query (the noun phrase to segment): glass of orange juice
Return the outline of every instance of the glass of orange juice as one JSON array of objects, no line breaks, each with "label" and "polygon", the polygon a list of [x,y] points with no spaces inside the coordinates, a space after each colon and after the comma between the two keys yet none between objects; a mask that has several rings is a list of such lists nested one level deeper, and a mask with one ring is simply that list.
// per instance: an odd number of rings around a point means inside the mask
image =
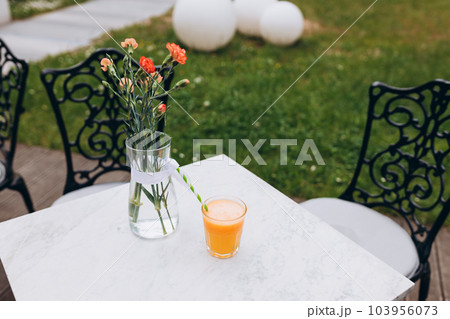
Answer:
[{"label": "glass of orange juice", "polygon": [[220,258],[228,258],[233,256],[238,252],[243,226],[244,220],[247,210],[247,208],[244,202],[237,198],[232,196],[217,196],[209,198],[205,202],[205,204],[208,208],[207,212],[203,205],[202,210],[207,248],[212,256]]}]

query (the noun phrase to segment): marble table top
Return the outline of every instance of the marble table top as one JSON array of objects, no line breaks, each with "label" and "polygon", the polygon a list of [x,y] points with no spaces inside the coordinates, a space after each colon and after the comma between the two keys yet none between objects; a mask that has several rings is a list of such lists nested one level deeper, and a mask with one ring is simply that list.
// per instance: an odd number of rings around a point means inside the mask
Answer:
[{"label": "marble table top", "polygon": [[222,260],[210,256],[206,249],[200,205],[189,191],[176,182],[176,190],[179,203],[180,223],[175,233],[161,240],[144,240],[133,235],[129,228],[127,210],[128,184],[11,220],[0,223],[0,255],[14,294],[17,300],[392,300],[404,297],[415,286],[412,282],[310,213],[249,171],[223,155],[182,167],[204,198],[221,194],[234,195],[241,198],[248,206],[240,250],[233,258]]}]

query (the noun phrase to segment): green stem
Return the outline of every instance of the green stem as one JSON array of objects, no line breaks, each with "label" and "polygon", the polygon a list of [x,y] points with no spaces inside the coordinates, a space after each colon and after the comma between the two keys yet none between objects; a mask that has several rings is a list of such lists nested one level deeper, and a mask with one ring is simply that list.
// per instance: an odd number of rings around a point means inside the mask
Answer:
[{"label": "green stem", "polygon": [[165,205],[165,209],[167,214],[169,218],[169,220],[173,230],[175,229],[170,215],[167,205]]},{"label": "green stem", "polygon": [[134,223],[136,223],[138,218],[140,206],[141,194],[142,185],[139,183],[135,183],[135,187],[134,189],[132,198],[129,204],[129,214],[132,219]]},{"label": "green stem", "polygon": [[164,189],[162,181],[161,183],[161,187],[163,191],[162,192],[162,197],[165,209],[169,219],[171,225],[173,230],[175,229],[169,212],[167,203],[168,195],[166,192],[171,182],[169,178],[169,180],[167,185]]},{"label": "green stem", "polygon": [[167,233],[166,229],[165,228],[163,220],[161,215],[160,210],[157,209],[157,210],[161,224],[163,230],[163,234],[166,235]]},{"label": "green stem", "polygon": [[159,185],[156,185],[156,187],[152,184],[151,186],[153,194],[154,202],[154,206],[158,214],[161,224],[163,230],[163,234],[166,235],[167,233],[166,229],[165,228],[161,213],[160,214],[161,206],[161,198],[159,194]]}]

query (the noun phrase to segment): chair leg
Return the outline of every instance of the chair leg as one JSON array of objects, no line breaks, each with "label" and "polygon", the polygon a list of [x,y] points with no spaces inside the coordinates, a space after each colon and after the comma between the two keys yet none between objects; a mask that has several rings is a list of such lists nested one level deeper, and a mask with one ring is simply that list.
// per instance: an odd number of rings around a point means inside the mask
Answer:
[{"label": "chair leg", "polygon": [[14,180],[12,184],[11,182],[10,188],[19,192],[22,196],[29,213],[35,212],[34,211],[33,204],[31,198],[24,180],[20,175],[16,175],[15,179]]},{"label": "chair leg", "polygon": [[423,275],[420,280],[419,295],[419,301],[425,301],[428,295],[430,283],[430,268],[428,262],[425,267],[425,270]]}]

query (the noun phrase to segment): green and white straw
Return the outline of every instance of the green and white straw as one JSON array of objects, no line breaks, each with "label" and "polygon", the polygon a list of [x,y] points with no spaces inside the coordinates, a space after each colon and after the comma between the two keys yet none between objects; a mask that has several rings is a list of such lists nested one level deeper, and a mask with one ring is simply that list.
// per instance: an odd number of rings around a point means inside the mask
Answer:
[{"label": "green and white straw", "polygon": [[208,211],[208,206],[205,204],[207,203],[203,203],[200,195],[196,192],[194,187],[188,180],[187,176],[181,172],[179,168],[176,168],[177,172],[181,175],[183,180],[189,187],[192,192],[196,197],[201,204],[202,204],[206,211]]}]

